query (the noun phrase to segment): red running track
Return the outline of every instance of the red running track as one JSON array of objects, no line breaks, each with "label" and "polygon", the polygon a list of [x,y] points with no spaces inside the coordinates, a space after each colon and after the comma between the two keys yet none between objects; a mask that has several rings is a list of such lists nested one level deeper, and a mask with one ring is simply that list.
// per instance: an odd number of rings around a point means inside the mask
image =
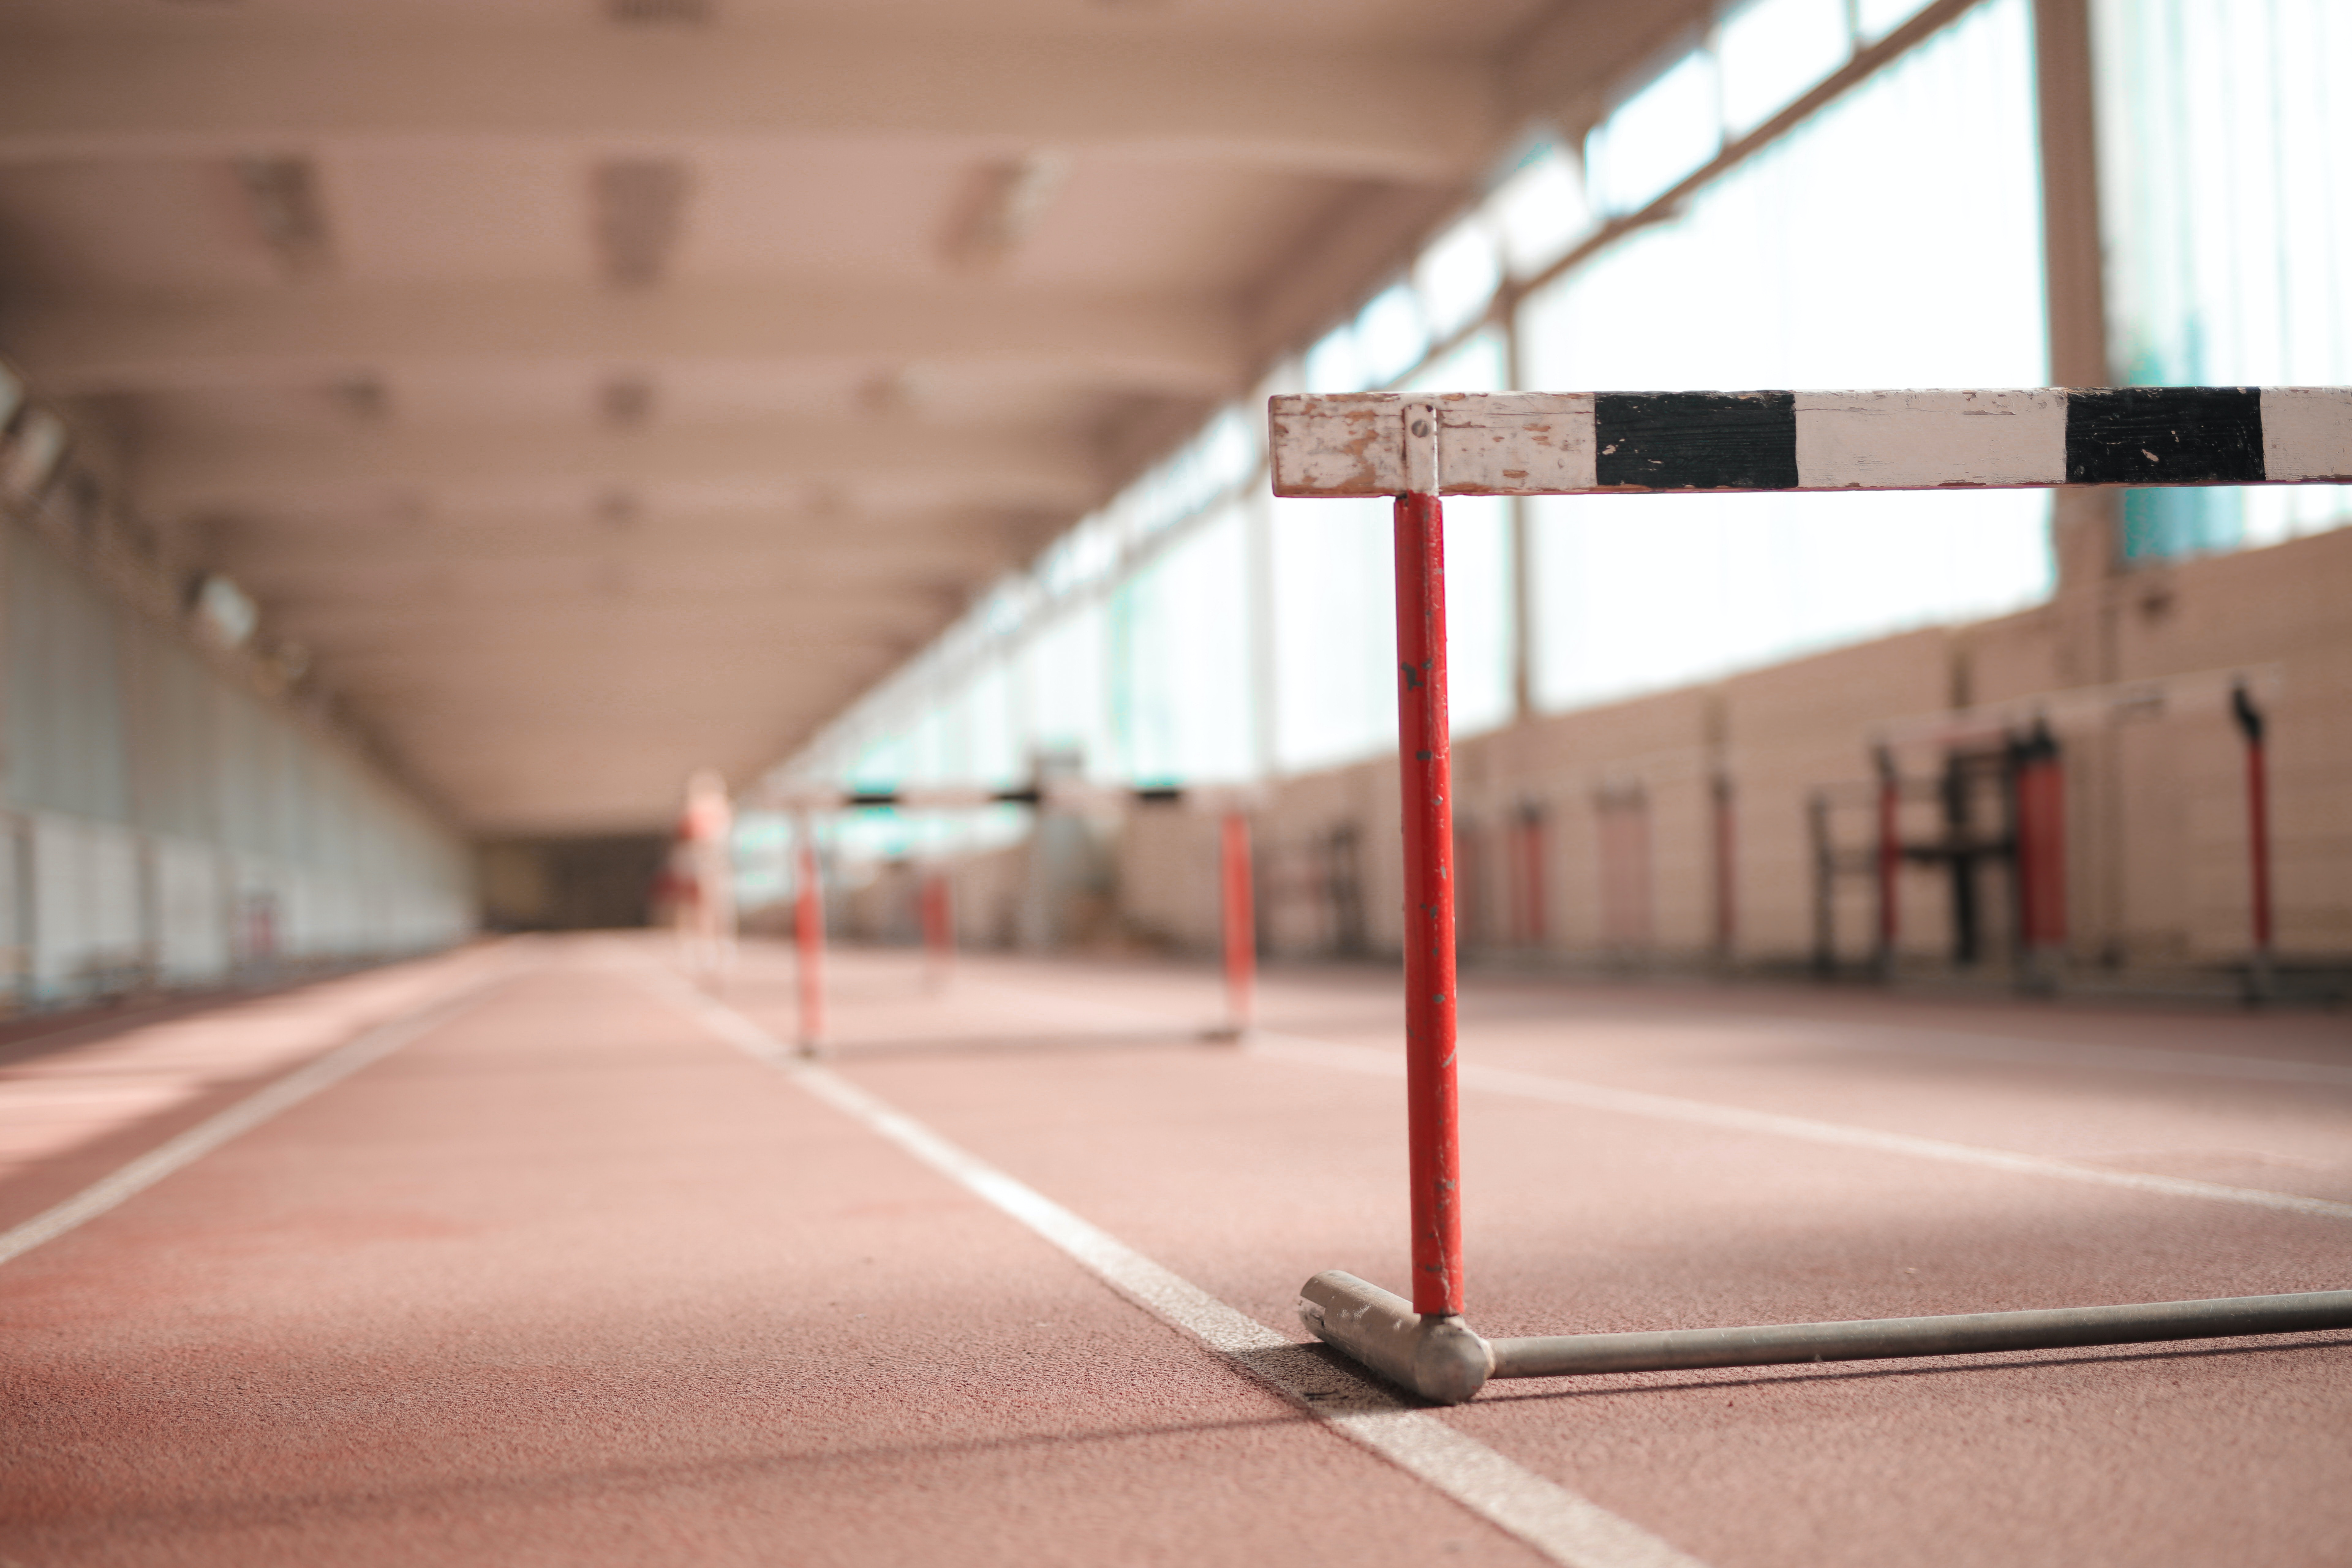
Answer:
[{"label": "red running track", "polygon": [[[661,943],[605,938],[509,944],[155,1024],[0,1066],[0,1127],[24,1132],[0,1185],[5,1229],[357,1030],[496,974],[494,987],[413,1041],[0,1268],[0,1559],[25,1564],[1542,1563],[1543,1554],[1445,1493],[1352,1442],[1123,1297],[1002,1211],[711,1031],[663,987]],[[2344,1288],[2352,1273],[2352,1040],[2339,1017],[2098,1010],[1776,990],[1580,985],[1472,974],[1462,1002],[1469,1313],[1490,1334],[1696,1326]],[[1711,1564],[2346,1563],[2352,1548],[2352,1334],[1506,1384],[1432,1420]],[[1269,972],[1252,1047],[1199,1044],[1222,999],[1211,970],[966,958],[948,994],[927,994],[916,954],[835,954],[829,1069],[1289,1339],[1296,1286],[1332,1266],[1399,1288],[1409,1276],[1394,980],[1372,969]],[[797,1022],[789,954],[754,945],[726,999],[784,1040]],[[2026,1172],[1918,1151],[1958,1146],[2053,1162]],[[2204,1186],[2154,1190],[2050,1173],[2164,1176]],[[1843,1130],[1907,1136],[1882,1148],[1824,1140]]]}]

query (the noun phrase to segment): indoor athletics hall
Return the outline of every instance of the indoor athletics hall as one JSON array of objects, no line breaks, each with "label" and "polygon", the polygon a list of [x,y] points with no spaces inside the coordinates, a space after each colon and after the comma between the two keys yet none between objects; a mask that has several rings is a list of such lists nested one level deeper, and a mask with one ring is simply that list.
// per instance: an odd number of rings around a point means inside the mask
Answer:
[{"label": "indoor athletics hall", "polygon": [[2352,3],[2295,0],[0,0],[0,1568],[1553,1564],[1567,1568],[2343,1568],[2352,1553]]}]

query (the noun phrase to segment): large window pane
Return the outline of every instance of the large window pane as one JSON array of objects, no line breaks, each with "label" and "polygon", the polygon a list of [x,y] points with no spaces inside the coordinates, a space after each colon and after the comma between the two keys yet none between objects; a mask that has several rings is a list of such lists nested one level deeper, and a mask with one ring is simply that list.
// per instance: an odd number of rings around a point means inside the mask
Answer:
[{"label": "large window pane", "polygon": [[1253,713],[1243,510],[1236,506],[1224,509],[1142,570],[1122,592],[1127,633],[1119,669],[1120,777],[1139,783],[1184,784],[1246,778],[1253,770]]},{"label": "large window pane", "polygon": [[[2352,79],[2352,12],[2339,0],[2103,0],[2096,12],[2115,358],[2119,377],[2134,384],[2352,384],[2352,111],[2343,85]],[[2352,521],[2352,489],[2340,487],[2133,490],[2125,497],[2125,553],[2146,558],[2263,542]]]},{"label": "large window pane", "polygon": [[1587,140],[1587,166],[1601,209],[1613,216],[1639,210],[1713,158],[1720,147],[1722,124],[1713,58],[1704,51],[1692,51],[1621,106]]},{"label": "large window pane", "polygon": [[1391,502],[1385,500],[1275,500],[1272,531],[1277,767],[1290,773],[1356,760],[1393,745],[1395,723]]},{"label": "large window pane", "polygon": [[[2044,380],[2046,360],[2029,22],[2025,0],[1994,0],[1700,195],[1681,221],[1633,237],[1529,300],[1521,316],[1528,385],[1552,389],[2034,385]],[[2044,596],[2051,586],[2046,497],[2039,492],[1931,492],[1858,496],[1545,499],[1533,504],[1538,700],[1555,708],[1663,687],[1899,627],[2006,610]]]},{"label": "large window pane", "polygon": [[1533,146],[1520,163],[1489,195],[1484,207],[1500,235],[1505,263],[1515,277],[1531,278],[1557,261],[1594,227],[1582,174],[1574,158],[1555,142],[1546,141]]},{"label": "large window pane", "polygon": [[1727,16],[1717,30],[1717,51],[1722,83],[1723,113],[1727,131],[1735,137],[1749,132],[1846,62],[1852,47],[1843,0],[1750,0]]}]

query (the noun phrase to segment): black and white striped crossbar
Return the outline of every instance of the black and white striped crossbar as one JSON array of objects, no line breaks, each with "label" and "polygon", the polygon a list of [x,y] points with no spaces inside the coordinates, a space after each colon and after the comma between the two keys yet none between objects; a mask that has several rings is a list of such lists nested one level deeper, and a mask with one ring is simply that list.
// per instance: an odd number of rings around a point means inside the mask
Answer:
[{"label": "black and white striped crossbar", "polygon": [[2092,389],[1284,395],[1269,400],[1274,493],[1300,498],[1375,497],[1413,492],[1476,495],[2333,483],[2352,483],[2352,388],[2132,387]]},{"label": "black and white striped crossbar", "polygon": [[1247,785],[1181,786],[1177,785],[1118,786],[1077,781],[1055,781],[1047,784],[1009,787],[919,785],[886,790],[853,790],[812,786],[789,786],[770,791],[761,803],[786,810],[824,812],[864,809],[921,811],[970,810],[1001,804],[1073,810],[1120,808],[1129,805],[1185,805],[1211,811],[1245,810],[1257,804],[1258,792]]}]

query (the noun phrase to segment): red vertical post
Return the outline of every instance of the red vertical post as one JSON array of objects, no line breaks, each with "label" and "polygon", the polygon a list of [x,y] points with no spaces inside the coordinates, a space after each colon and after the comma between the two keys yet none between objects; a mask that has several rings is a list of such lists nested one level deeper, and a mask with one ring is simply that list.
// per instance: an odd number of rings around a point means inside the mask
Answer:
[{"label": "red vertical post", "polygon": [[799,1049],[811,1054],[820,1047],[823,1037],[822,963],[824,940],[824,911],[813,819],[804,813],[796,819],[797,847],[794,931],[796,942],[796,973],[799,1010]]},{"label": "red vertical post", "polygon": [[1728,963],[1732,956],[1737,939],[1736,823],[1732,783],[1727,775],[1719,773],[1712,780],[1715,916],[1715,941],[1718,960]]},{"label": "red vertical post", "polygon": [[1223,953],[1227,1016],[1226,1030],[1236,1039],[1250,1030],[1253,1014],[1255,947],[1253,875],[1249,826],[1244,813],[1234,811],[1224,814],[1221,825],[1221,881]]},{"label": "red vertical post", "polygon": [[1540,806],[1531,802],[1522,806],[1518,817],[1517,868],[1519,901],[1517,939],[1523,945],[1539,949],[1547,941],[1545,819]]},{"label": "red vertical post", "polygon": [[1404,410],[1408,475],[1427,487],[1398,497],[1394,513],[1399,683],[1399,733],[1403,837],[1405,1010],[1414,1310],[1422,1315],[1457,1316],[1464,1310],[1456,1073],[1455,949],[1443,527],[1435,472],[1435,409],[1425,404],[1407,404]]},{"label": "red vertical post", "polygon": [[925,870],[919,892],[919,916],[926,952],[926,986],[935,993],[945,989],[951,970],[954,952],[954,936],[950,884],[944,871],[932,867]]},{"label": "red vertical post", "polygon": [[2233,688],[2231,709],[2244,740],[2252,984],[2256,994],[2268,990],[2273,940],[2273,917],[2267,796],[2266,717],[2254,707],[2245,686]]},{"label": "red vertical post", "polygon": [[2018,748],[2014,763],[2016,864],[2019,886],[2019,938],[2030,963],[2038,967],[2065,943],[2066,918],[2063,772],[2055,741],[2040,727]]},{"label": "red vertical post", "polygon": [[1876,807],[1877,960],[1882,971],[1892,971],[1899,932],[1899,875],[1901,860],[1899,832],[1900,783],[1892,752],[1882,746],[1875,754],[1879,777]]}]

